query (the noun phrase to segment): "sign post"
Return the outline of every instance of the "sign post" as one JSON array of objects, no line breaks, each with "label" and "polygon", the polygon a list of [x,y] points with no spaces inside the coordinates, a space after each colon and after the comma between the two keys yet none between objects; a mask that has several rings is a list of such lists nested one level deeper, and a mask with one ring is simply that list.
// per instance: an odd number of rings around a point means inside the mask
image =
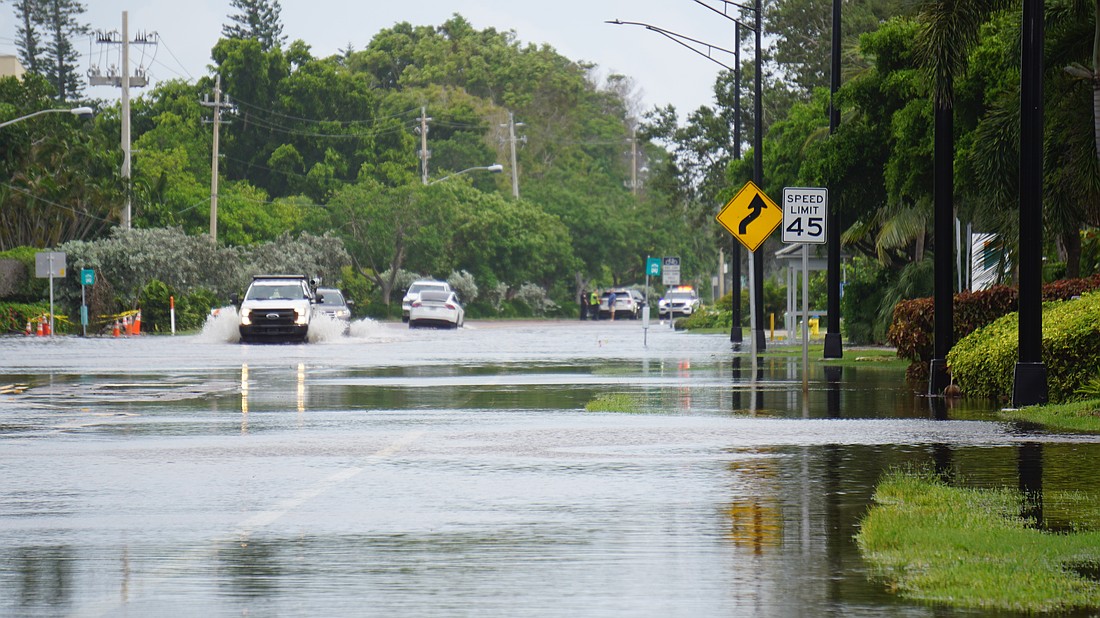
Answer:
[{"label": "sign post", "polygon": [[661,257],[662,266],[661,264],[662,283],[667,286],[675,286],[680,285],[681,280],[680,261],[680,257]]},{"label": "sign post", "polygon": [[38,252],[35,256],[36,277],[41,278],[49,278],[49,285],[50,313],[49,317],[50,335],[52,336],[54,332],[54,292],[53,281],[54,277],[64,277],[66,266],[66,254],[63,252]]},{"label": "sign post", "polygon": [[756,330],[758,321],[755,299],[756,290],[754,253],[781,222],[783,217],[781,209],[752,181],[748,181],[717,215],[716,220],[740,242],[748,249],[750,279],[749,283],[750,327],[752,333],[750,351],[752,366],[752,382],[757,380],[757,343]]},{"label": "sign post", "polygon": [[802,333],[803,355],[803,392],[808,393],[808,356],[809,318],[808,305],[809,283],[809,244],[826,244],[826,216],[828,204],[828,193],[826,188],[806,188],[788,187],[783,189],[783,242],[788,243],[802,243]]},{"label": "sign post", "polygon": [[642,311],[643,329],[643,345],[647,347],[647,339],[650,317],[649,280],[650,275],[656,276],[661,274],[661,259],[647,256],[646,261],[646,269],[645,304]]},{"label": "sign post", "polygon": [[95,271],[92,269],[81,269],[80,275],[82,299],[81,310],[81,318],[82,332],[83,336],[87,337],[88,314],[88,310],[86,302],[85,286],[94,285],[95,281]]}]

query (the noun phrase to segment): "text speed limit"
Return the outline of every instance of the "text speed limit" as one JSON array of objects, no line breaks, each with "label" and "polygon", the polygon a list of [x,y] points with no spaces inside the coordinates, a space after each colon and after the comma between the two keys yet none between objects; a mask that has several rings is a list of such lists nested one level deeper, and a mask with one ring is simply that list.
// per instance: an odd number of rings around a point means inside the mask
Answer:
[{"label": "text speed limit", "polygon": [[803,188],[789,187],[783,189],[782,207],[783,211],[782,240],[786,243],[802,243],[821,244],[826,243],[826,224],[828,204],[828,193],[826,188]]}]

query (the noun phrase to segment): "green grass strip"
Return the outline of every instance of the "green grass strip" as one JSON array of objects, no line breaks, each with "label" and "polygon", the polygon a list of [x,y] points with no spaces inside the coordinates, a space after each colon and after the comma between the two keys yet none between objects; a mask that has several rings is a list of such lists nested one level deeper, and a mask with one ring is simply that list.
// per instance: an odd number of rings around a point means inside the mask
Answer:
[{"label": "green grass strip", "polygon": [[928,474],[897,472],[889,474],[876,489],[873,506],[861,524],[857,541],[862,554],[876,576],[885,580],[890,589],[906,598],[930,603],[964,607],[1036,612],[1100,607],[1100,585],[1077,574],[1071,567],[1100,564],[1100,533],[1050,534],[1026,527],[1019,515],[1023,495],[1014,490],[954,489]]},{"label": "green grass strip", "polygon": [[608,393],[601,395],[586,404],[585,409],[591,412],[608,412],[637,413],[641,411],[641,403],[639,399],[632,395],[624,393]]},{"label": "green grass strip", "polygon": [[1100,399],[1086,400],[1063,404],[1049,404],[999,412],[999,416],[1006,420],[1039,424],[1048,429],[1060,431],[1100,433]]}]

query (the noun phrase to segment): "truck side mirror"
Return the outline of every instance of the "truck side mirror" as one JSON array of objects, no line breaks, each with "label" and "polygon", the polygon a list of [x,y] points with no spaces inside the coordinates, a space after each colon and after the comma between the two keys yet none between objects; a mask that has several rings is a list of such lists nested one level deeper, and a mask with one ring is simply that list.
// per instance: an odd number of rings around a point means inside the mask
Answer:
[{"label": "truck side mirror", "polygon": [[230,295],[229,299],[231,304],[235,306],[239,306],[240,304],[240,299],[239,294],[235,293],[234,293]]}]

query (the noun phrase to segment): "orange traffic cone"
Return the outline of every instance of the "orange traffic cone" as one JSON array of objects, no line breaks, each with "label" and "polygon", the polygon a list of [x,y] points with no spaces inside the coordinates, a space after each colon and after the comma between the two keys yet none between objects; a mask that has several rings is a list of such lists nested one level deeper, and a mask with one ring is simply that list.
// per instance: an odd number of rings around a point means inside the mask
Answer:
[{"label": "orange traffic cone", "polygon": [[26,325],[25,332],[25,336],[30,336],[32,333],[32,325],[30,320],[29,319]]},{"label": "orange traffic cone", "polygon": [[114,321],[113,330],[113,337],[119,337],[120,333],[120,327],[119,322],[117,319]]},{"label": "orange traffic cone", "polygon": [[52,331],[48,320],[44,319],[44,335],[48,336],[52,335]]},{"label": "orange traffic cone", "polygon": [[133,323],[133,335],[140,335],[141,325],[141,312],[139,309]]},{"label": "orange traffic cone", "polygon": [[38,321],[36,329],[36,336],[40,337],[44,335],[44,331],[42,319],[41,321],[41,317]]}]

